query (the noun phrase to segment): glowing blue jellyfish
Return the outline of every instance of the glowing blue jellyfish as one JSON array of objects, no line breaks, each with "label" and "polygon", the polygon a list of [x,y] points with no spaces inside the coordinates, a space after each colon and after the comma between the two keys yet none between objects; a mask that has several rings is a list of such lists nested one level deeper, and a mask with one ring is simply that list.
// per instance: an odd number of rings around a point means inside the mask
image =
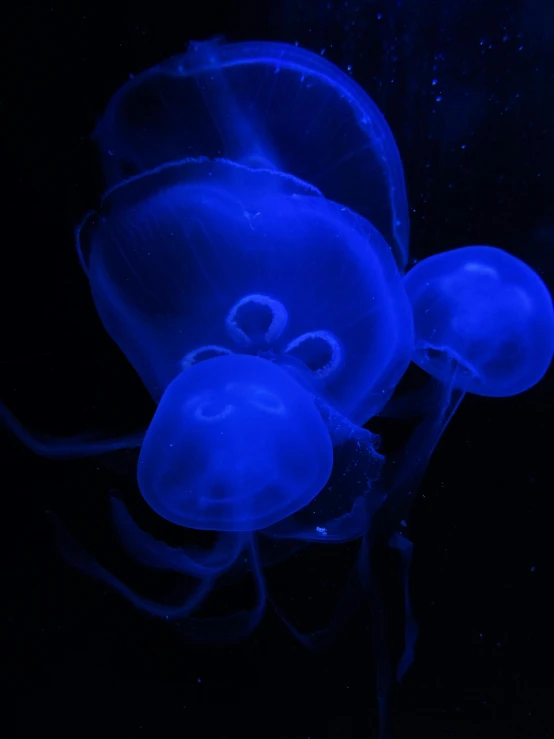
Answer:
[{"label": "glowing blue jellyfish", "polygon": [[416,338],[415,362],[433,377],[478,395],[493,397],[506,397],[525,391],[541,380],[550,365],[554,349],[554,324],[551,296],[539,276],[523,262],[499,249],[486,246],[471,246],[457,249],[433,256],[420,262],[405,277],[405,286],[413,307]]},{"label": "glowing blue jellyfish", "polygon": [[554,311],[551,296],[539,276],[523,262],[499,249],[485,246],[473,246],[435,255],[419,262],[403,279],[413,309],[415,341],[413,361],[430,376],[421,389],[397,394],[381,412],[380,416],[414,418],[414,423],[410,438],[398,451],[390,453],[375,487],[383,488],[383,502],[371,520],[368,535],[363,539],[360,571],[370,595],[374,615],[372,624],[376,649],[381,736],[387,736],[388,705],[392,686],[392,664],[386,641],[387,628],[384,601],[373,572],[375,543],[385,539],[390,548],[398,550],[401,560],[399,571],[405,600],[404,649],[394,671],[399,681],[413,662],[417,628],[410,605],[408,580],[412,549],[399,524],[405,519],[432,452],[466,392],[492,397],[510,396],[525,391],[541,380],[551,363],[554,353]]},{"label": "glowing blue jellyfish", "polygon": [[95,133],[109,186],[167,163],[203,156],[213,159],[222,158],[253,168],[263,168],[296,176],[329,198],[364,216],[384,237],[402,268],[406,265],[409,239],[409,218],[402,165],[392,133],[374,102],[351,78],[321,56],[283,43],[254,42],[227,44],[209,41],[190,44],[187,53],[170,59],[136,76],[115,94]]},{"label": "glowing blue jellyfish", "polygon": [[[181,601],[169,607],[134,592],[81,549],[58,521],[61,548],[76,566],[108,583],[148,613],[178,619],[193,614],[226,572],[251,573],[259,591],[254,609],[215,621],[195,620],[195,639],[205,625],[208,638],[232,638],[249,632],[262,616],[266,598],[261,568],[288,554],[292,542],[339,542],[364,537],[385,493],[377,482],[383,463],[378,437],[359,426],[384,408],[413,355],[413,318],[400,270],[407,256],[408,220],[402,169],[391,133],[375,105],[352,80],[319,57],[283,44],[192,44],[188,53],[135,77],[114,96],[95,133],[109,187],[97,213],[89,213],[77,231],[77,248],[101,320],[140,376],[158,407],[148,431],[125,439],[76,438],[53,441],[29,433],[2,407],[3,421],[36,452],[57,456],[94,455],[126,447],[139,447],[138,480],[139,491],[154,511],[180,527],[217,532],[217,541],[208,554],[187,547],[172,549],[135,525],[122,501],[113,500],[114,524],[130,556],[149,566],[177,571],[194,581]],[[272,544],[263,546],[257,532]]]},{"label": "glowing blue jellyfish", "polygon": [[304,507],[323,489],[331,473],[333,461],[332,443],[323,419],[309,395],[291,378],[276,365],[257,357],[242,355],[228,355],[201,362],[181,373],[166,390],[143,443],[138,465],[138,483],[142,494],[154,511],[174,523],[191,528],[225,531],[249,531],[265,528]]},{"label": "glowing blue jellyfish", "polygon": [[[435,255],[418,263],[404,278],[405,287],[413,307],[415,339],[414,362],[433,378],[422,390],[396,400],[383,411],[390,415],[425,415],[425,425],[403,452],[405,458],[418,457],[417,474],[411,464],[404,467],[411,478],[421,476],[431,453],[466,392],[489,397],[507,397],[526,391],[540,381],[550,366],[554,351],[554,315],[551,295],[539,276],[523,262],[500,249],[487,246],[470,246]],[[427,450],[423,453],[419,439],[423,439]],[[406,480],[406,471],[399,478]]]},{"label": "glowing blue jellyfish", "polygon": [[401,488],[409,478],[412,488],[415,478],[421,477],[431,453],[466,392],[487,397],[508,397],[528,390],[541,380],[551,364],[554,353],[554,313],[551,295],[538,274],[520,260],[500,249],[488,246],[468,246],[432,256],[419,262],[405,275],[404,284],[413,309],[415,341],[413,362],[430,375],[432,381],[418,391],[392,401],[383,411],[384,415],[422,415],[423,425],[402,453],[404,460],[404,472],[397,476],[394,487]]},{"label": "glowing blue jellyfish", "polygon": [[105,197],[99,214],[91,214],[79,230],[79,243],[96,306],[106,329],[127,356],[157,403],[168,385],[182,370],[210,357],[234,353],[254,354],[288,367],[305,384],[356,423],[363,423],[383,407],[409,362],[412,352],[412,315],[402,282],[386,241],[364,218],[318,195],[310,186],[282,173],[251,168],[224,160],[199,159],[167,165],[116,186]]}]

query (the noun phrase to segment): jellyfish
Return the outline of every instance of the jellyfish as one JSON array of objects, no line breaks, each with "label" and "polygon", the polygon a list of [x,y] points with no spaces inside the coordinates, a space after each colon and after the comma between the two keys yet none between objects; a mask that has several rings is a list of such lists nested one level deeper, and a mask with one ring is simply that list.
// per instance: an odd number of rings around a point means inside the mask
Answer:
[{"label": "jellyfish", "polygon": [[539,275],[521,260],[501,249],[489,246],[468,246],[433,255],[419,262],[404,276],[404,284],[413,309],[414,325],[414,352],[412,360],[430,379],[422,388],[392,400],[383,411],[384,416],[419,416],[424,418],[425,433],[421,428],[402,453],[404,461],[411,457],[419,459],[416,465],[404,464],[405,473],[398,474],[393,486],[400,490],[409,480],[412,487],[415,477],[421,477],[432,451],[466,393],[492,398],[513,396],[528,390],[542,380],[554,357],[554,312],[551,295]]},{"label": "jellyfish", "polygon": [[383,407],[411,359],[413,338],[411,308],[390,249],[380,233],[360,215],[315,193],[312,187],[284,173],[250,168],[230,161],[200,159],[165,165],[115,186],[103,199],[99,214],[89,214],[78,231],[78,247],[83,258],[96,307],[107,331],[134,366],[155,402],[159,402],[168,385],[180,372],[208,358],[234,353],[254,354],[280,364],[354,423],[363,423]]},{"label": "jellyfish", "polygon": [[[377,437],[359,425],[383,408],[409,363],[413,350],[413,315],[393,254],[379,232],[361,216],[327,199],[293,176],[227,161],[202,159],[166,164],[116,185],[104,196],[99,213],[88,215],[78,231],[78,244],[97,309],[105,327],[137,371],[158,407],[141,444],[137,470],[138,489],[151,508],[165,519],[185,528],[218,532],[221,555],[209,577],[199,575],[199,563],[190,554],[162,549],[115,504],[123,542],[136,560],[167,567],[174,561],[201,584],[171,611],[132,592],[96,562],[84,556],[63,532],[61,536],[68,558],[85,571],[111,584],[139,607],[153,614],[181,619],[193,613],[223,574],[236,567],[239,553],[246,552],[247,568],[255,578],[259,596],[255,610],[207,627],[210,639],[248,632],[262,616],[265,599],[258,534],[275,542],[342,542],[361,537],[383,494],[373,486],[382,464]],[[191,617],[197,640],[203,626]],[[116,440],[106,442],[107,451],[119,444]]]},{"label": "jellyfish", "polygon": [[[362,538],[384,495],[377,482],[383,463],[378,436],[361,425],[385,407],[413,354],[413,316],[401,275],[407,252],[407,216],[402,168],[392,135],[375,105],[351,79],[317,56],[284,44],[192,44],[188,52],[134,78],[115,94],[95,133],[108,186],[97,211],[87,214],[76,232],[77,251],[101,321],[141,379],[158,407],[147,430],[122,438],[86,436],[54,440],[27,430],[2,406],[3,423],[37,453],[59,457],[94,456],[127,448],[137,449],[136,487],[154,513],[184,530],[184,546],[170,547],[136,525],[123,498],[112,497],[113,527],[131,558],[149,567],[181,573],[188,583],[179,603],[158,603],[136,592],[81,546],[57,516],[52,516],[62,551],[73,565],[108,584],[143,611],[193,627],[195,639],[235,639],[250,632],[262,617],[267,599],[262,569],[312,541],[333,544]],[[257,590],[255,607],[214,621],[195,614],[223,578],[250,575]],[[209,531],[215,538],[207,551],[190,544],[186,531]],[[294,94],[295,106],[283,105]]]},{"label": "jellyfish", "polygon": [[524,392],[540,382],[551,364],[554,351],[554,317],[551,295],[538,274],[525,263],[501,249],[489,246],[467,246],[432,256],[418,263],[405,277],[406,290],[413,307],[415,332],[415,351],[412,361],[436,381],[430,384],[444,396],[440,404],[443,428],[455,411],[466,392],[487,397],[509,397]]},{"label": "jellyfish", "polygon": [[373,101],[352,78],[321,56],[288,44],[268,42],[224,43],[217,39],[191,43],[186,53],[174,57],[134,77],[114,95],[94,134],[99,146],[108,187],[168,163],[202,156],[214,159],[222,158],[253,168],[262,168],[286,173],[309,183],[328,199],[342,204],[365,218],[382,234],[403,270],[408,259],[409,223],[406,191],[400,155],[388,124]]},{"label": "jellyfish", "polygon": [[[554,353],[554,313],[551,295],[539,275],[522,261],[501,249],[489,246],[468,246],[431,256],[415,265],[403,279],[413,309],[415,340],[413,362],[428,374],[431,381],[421,390],[389,407],[392,413],[421,414],[424,409],[433,409],[425,417],[426,432],[418,435],[424,439],[425,453],[417,440],[402,451],[405,457],[418,456],[417,477],[421,477],[431,453],[466,393],[492,398],[513,396],[526,391],[541,381],[550,366]],[[412,481],[415,470],[408,464]]]},{"label": "jellyfish", "polygon": [[179,375],[165,391],[142,445],[138,466],[138,485],[144,498],[155,512],[180,526],[215,531],[251,531],[265,528],[309,504],[327,482],[332,469],[333,455],[331,439],[321,415],[309,396],[288,374],[272,363],[251,355],[237,354],[217,357],[196,364]]},{"label": "jellyfish", "polygon": [[538,274],[519,259],[500,249],[488,246],[469,246],[436,255],[417,264],[405,277],[405,285],[414,309],[416,337],[414,360],[420,367],[437,379],[477,395],[492,397],[507,397],[526,391],[541,380],[550,365],[554,349],[554,322],[551,296]]},{"label": "jellyfish", "polygon": [[[466,393],[493,398],[511,396],[524,392],[540,382],[551,364],[554,353],[554,310],[550,293],[538,274],[522,261],[499,248],[487,246],[469,246],[434,255],[416,264],[405,276],[404,283],[412,306],[414,322],[414,352],[412,360],[429,378],[422,386],[408,392],[402,391],[400,383],[396,393],[379,414],[382,418],[413,418],[414,422],[408,441],[395,451],[390,451],[375,487],[383,490],[382,503],[370,522],[368,532],[362,539],[360,573],[369,594],[373,613],[373,638],[376,648],[381,736],[388,736],[389,705],[394,675],[399,682],[414,661],[418,629],[411,607],[408,584],[412,547],[402,527],[435,447]],[[387,644],[387,610],[375,571],[377,544],[383,542],[400,555],[399,575],[404,597],[404,623],[403,652],[394,665]]]}]

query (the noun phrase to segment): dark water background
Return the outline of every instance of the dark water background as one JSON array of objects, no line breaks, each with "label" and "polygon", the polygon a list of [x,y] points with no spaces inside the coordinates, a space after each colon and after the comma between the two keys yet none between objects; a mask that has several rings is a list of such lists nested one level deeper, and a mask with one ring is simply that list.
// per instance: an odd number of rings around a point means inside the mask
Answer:
[{"label": "dark water background", "polygon": [[[554,290],[554,4],[548,0],[433,0],[323,2],[319,0],[142,2],[54,1],[11,4],[3,11],[2,50],[5,55],[0,103],[2,134],[1,391],[3,400],[29,425],[62,435],[97,427],[122,432],[146,423],[153,410],[143,388],[100,325],[73,250],[73,229],[84,212],[95,204],[101,181],[88,136],[112,93],[130,76],[181,50],[187,41],[223,33],[229,40],[268,39],[295,42],[334,61],[366,89],[388,118],[404,162],[411,211],[412,253],[417,258],[465,244],[495,244],[526,260]],[[375,735],[375,693],[369,633],[362,617],[328,653],[315,656],[294,642],[272,612],[244,645],[213,648],[183,645],[168,625],[142,616],[119,597],[68,569],[57,555],[44,513],[48,507],[70,517],[86,538],[107,536],[107,491],[122,484],[116,473],[91,461],[60,463],[37,459],[13,441],[2,438],[3,566],[2,651],[4,736],[8,739],[51,733],[59,737],[150,737],[306,739],[365,739]],[[410,592],[421,631],[414,664],[396,698],[394,737],[541,739],[554,736],[552,610],[553,372],[522,397],[497,400],[467,397],[436,451],[408,523],[415,548]],[[330,601],[338,592],[353,554],[348,549],[313,553],[286,574],[291,599],[300,604],[311,588]]]}]

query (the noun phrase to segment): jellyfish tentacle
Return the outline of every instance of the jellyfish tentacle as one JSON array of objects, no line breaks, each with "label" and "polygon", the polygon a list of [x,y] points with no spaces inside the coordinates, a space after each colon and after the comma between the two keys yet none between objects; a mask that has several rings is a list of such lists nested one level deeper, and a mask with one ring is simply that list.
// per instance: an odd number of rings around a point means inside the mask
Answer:
[{"label": "jellyfish tentacle", "polygon": [[372,639],[372,645],[375,656],[375,666],[378,704],[379,726],[379,739],[389,739],[390,708],[393,686],[392,666],[388,644],[389,632],[387,612],[384,596],[375,571],[373,553],[370,545],[371,531],[363,537],[359,552],[357,569],[370,610],[370,623]]},{"label": "jellyfish tentacle", "polygon": [[181,604],[173,605],[162,604],[138,594],[121,580],[98,563],[79,543],[55,514],[48,512],[49,517],[54,526],[60,553],[71,566],[89,576],[105,584],[116,591],[137,608],[153,616],[172,620],[187,617],[199,607],[213,588],[216,577],[207,577],[198,580],[195,586]]},{"label": "jellyfish tentacle", "polygon": [[120,498],[111,497],[112,514],[115,530],[124,547],[134,559],[148,567],[188,574],[195,577],[215,577],[231,567],[244,547],[244,536],[226,533],[220,534],[214,547],[206,553],[187,553],[184,549],[171,547],[164,542],[158,540],[138,527]]},{"label": "jellyfish tentacle", "polygon": [[396,679],[400,683],[413,662],[415,645],[418,637],[418,626],[414,616],[409,591],[409,577],[413,551],[413,544],[401,534],[396,532],[389,541],[389,547],[398,551],[401,557],[400,568],[400,579],[403,587],[404,595],[404,649],[396,670]]},{"label": "jellyfish tentacle", "polygon": [[361,601],[360,583],[357,571],[353,569],[350,573],[347,581],[343,588],[338,601],[335,605],[329,621],[326,627],[319,630],[307,633],[299,630],[294,624],[292,620],[286,616],[284,610],[279,604],[275,596],[268,594],[268,600],[282,622],[290,633],[304,646],[313,651],[318,651],[328,648],[344,630],[357,611]]},{"label": "jellyfish tentacle", "polygon": [[241,610],[224,617],[206,618],[191,617],[178,622],[178,630],[182,638],[187,641],[192,640],[196,642],[224,643],[244,639],[258,626],[262,619],[266,609],[267,597],[266,587],[257,545],[254,534],[250,533],[246,538],[245,547],[245,562],[253,576],[256,593],[255,603],[250,610]]},{"label": "jellyfish tentacle", "polygon": [[390,525],[396,527],[407,515],[413,499],[424,475],[433,452],[465,396],[465,389],[456,387],[457,375],[454,370],[450,383],[446,385],[431,378],[429,382],[433,387],[434,400],[428,413],[422,418],[413,431],[407,443],[399,453],[390,455],[385,464],[386,494],[380,515],[388,519]]},{"label": "jellyfish tentacle", "polygon": [[71,459],[97,456],[120,450],[137,448],[141,446],[145,435],[144,431],[113,438],[88,433],[71,437],[53,437],[45,434],[32,432],[25,428],[21,422],[12,414],[4,404],[0,402],[0,424],[4,425],[18,440],[37,455],[54,459]]}]

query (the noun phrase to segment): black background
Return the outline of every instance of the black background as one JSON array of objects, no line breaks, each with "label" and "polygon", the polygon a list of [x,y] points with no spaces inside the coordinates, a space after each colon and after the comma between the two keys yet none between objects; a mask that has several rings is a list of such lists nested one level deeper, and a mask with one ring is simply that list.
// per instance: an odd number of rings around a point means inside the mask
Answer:
[{"label": "black background", "polygon": [[[187,41],[223,33],[229,40],[272,39],[299,43],[349,70],[383,110],[396,138],[404,162],[412,219],[412,253],[417,258],[466,244],[495,244],[528,261],[554,289],[554,5],[547,0],[324,2],[320,0],[139,2],[56,1],[12,4],[3,10],[2,160],[2,336],[0,374],[2,399],[26,424],[59,435],[97,428],[119,433],[147,424],[153,408],[136,376],[100,325],[74,252],[72,231],[85,211],[95,206],[102,185],[89,135],[109,97],[129,76],[181,50]],[[218,648],[183,645],[168,624],[145,618],[119,597],[67,568],[59,558],[44,513],[48,508],[73,521],[88,542],[107,535],[107,492],[126,483],[96,461],[54,462],[37,458],[9,437],[2,437],[3,564],[2,651],[4,737],[23,737],[50,730],[59,736],[188,737],[370,738],[375,732],[375,690],[368,631],[362,616],[326,654],[313,655],[294,642],[272,612],[246,644]],[[552,370],[538,387],[519,397],[497,400],[467,397],[435,453],[409,521],[408,532],[415,546],[410,592],[421,631],[414,664],[396,698],[394,737],[545,737],[554,736],[552,658],[552,426]],[[331,600],[339,588],[352,552],[338,549],[289,570],[291,592],[322,588]]]}]

